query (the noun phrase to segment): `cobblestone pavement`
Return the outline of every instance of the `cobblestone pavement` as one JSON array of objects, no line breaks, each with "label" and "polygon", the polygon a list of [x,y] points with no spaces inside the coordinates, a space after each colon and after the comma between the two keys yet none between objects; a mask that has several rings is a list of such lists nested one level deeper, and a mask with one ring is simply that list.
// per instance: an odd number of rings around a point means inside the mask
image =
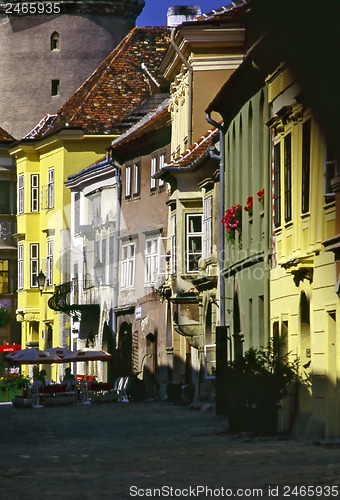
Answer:
[{"label": "cobblestone pavement", "polygon": [[148,402],[141,404],[124,403],[31,409],[13,409],[11,405],[0,405],[1,440],[0,457],[0,499],[81,499],[86,498],[123,500],[133,498],[197,498],[204,499],[233,497],[242,498],[340,498],[340,447],[339,442],[315,443],[288,438],[251,438],[227,434],[226,420],[209,413],[163,403]]}]

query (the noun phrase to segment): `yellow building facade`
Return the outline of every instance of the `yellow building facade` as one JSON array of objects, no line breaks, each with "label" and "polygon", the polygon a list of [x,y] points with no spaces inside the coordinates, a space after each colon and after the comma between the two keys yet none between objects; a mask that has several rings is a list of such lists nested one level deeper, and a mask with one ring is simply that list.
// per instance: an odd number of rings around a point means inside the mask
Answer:
[{"label": "yellow building facade", "polygon": [[340,436],[340,394],[339,390],[340,368],[340,349],[338,317],[339,313],[339,298],[335,291],[335,272],[334,253],[325,251],[322,242],[335,235],[335,196],[331,187],[336,160],[330,149],[319,125],[311,110],[303,106],[300,98],[301,89],[292,72],[283,64],[268,79],[268,99],[272,109],[272,117],[269,123],[272,133],[273,144],[272,153],[274,246],[274,267],[271,271],[271,322],[272,332],[287,336],[287,349],[293,359],[298,358],[300,365],[300,374],[304,382],[296,392],[291,394],[283,414],[283,430],[287,430],[296,414],[296,429],[305,436],[318,435],[332,438]]},{"label": "yellow building facade", "polygon": [[[67,177],[99,159],[114,136],[86,136],[79,132],[62,131],[44,140],[31,141],[23,141],[10,152],[16,158],[18,191],[17,198],[18,284],[18,296],[17,319],[22,325],[22,346],[44,349],[61,345],[70,347],[70,316],[52,310],[47,303],[52,296],[56,286],[70,281],[69,259],[71,250],[69,237],[70,225],[70,190],[65,187]],[[47,378],[59,380],[58,364],[46,367]],[[46,278],[43,293],[39,291],[37,276],[42,270]],[[28,368],[24,367],[25,373],[30,373]]]}]

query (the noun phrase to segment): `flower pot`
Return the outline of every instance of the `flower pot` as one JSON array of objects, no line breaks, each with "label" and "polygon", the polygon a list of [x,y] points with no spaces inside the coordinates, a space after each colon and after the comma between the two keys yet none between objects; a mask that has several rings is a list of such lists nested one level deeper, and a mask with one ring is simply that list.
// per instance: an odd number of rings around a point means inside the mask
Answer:
[{"label": "flower pot", "polygon": [[22,390],[8,389],[2,389],[0,392],[0,402],[10,402],[14,396],[21,396],[22,394]]},{"label": "flower pot", "polygon": [[23,408],[27,408],[32,407],[33,401],[33,399],[22,396],[17,396],[12,398],[12,404],[14,407]]}]

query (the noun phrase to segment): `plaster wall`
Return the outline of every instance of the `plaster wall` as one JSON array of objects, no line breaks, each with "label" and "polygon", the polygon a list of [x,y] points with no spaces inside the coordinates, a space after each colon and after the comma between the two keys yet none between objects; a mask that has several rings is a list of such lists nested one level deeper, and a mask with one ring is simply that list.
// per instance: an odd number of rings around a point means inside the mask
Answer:
[{"label": "plaster wall", "polygon": [[[134,25],[134,21],[108,16],[65,15],[4,17],[0,20],[0,72],[2,76],[0,80],[0,104],[1,126],[17,139],[21,139],[26,134],[48,113],[55,113],[64,103],[90,75]],[[56,31],[60,37],[60,50],[51,50],[51,36]],[[52,96],[52,80],[60,80],[60,89],[58,95]]]}]

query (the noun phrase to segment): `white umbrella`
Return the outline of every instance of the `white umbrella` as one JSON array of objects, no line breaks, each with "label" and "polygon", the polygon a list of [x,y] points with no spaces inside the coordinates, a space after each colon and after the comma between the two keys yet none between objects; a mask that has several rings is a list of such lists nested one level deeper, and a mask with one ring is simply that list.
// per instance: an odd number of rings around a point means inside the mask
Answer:
[{"label": "white umbrella", "polygon": [[49,348],[43,351],[43,352],[48,353],[53,356],[57,356],[62,359],[64,359],[64,358],[72,355],[73,354],[71,350],[65,347],[52,347],[54,348]]},{"label": "white umbrella", "polygon": [[58,363],[62,362],[61,358],[56,355],[52,355],[48,352],[35,349],[22,349],[24,350],[14,352],[7,355],[5,358],[15,364],[49,364]]},{"label": "white umbrella", "polygon": [[111,359],[112,355],[102,350],[98,350],[90,348],[83,348],[71,353],[70,357],[69,355],[62,359],[64,363],[71,362],[77,362],[98,361],[107,361]]},{"label": "white umbrella", "polygon": [[[74,362],[86,362],[86,372],[87,374],[88,362],[91,361],[109,361],[112,357],[112,355],[102,350],[98,350],[90,348],[83,348],[76,351],[70,356],[63,359],[63,363]],[[83,383],[84,399],[85,404],[89,403],[88,396],[88,385],[87,380]]]}]

